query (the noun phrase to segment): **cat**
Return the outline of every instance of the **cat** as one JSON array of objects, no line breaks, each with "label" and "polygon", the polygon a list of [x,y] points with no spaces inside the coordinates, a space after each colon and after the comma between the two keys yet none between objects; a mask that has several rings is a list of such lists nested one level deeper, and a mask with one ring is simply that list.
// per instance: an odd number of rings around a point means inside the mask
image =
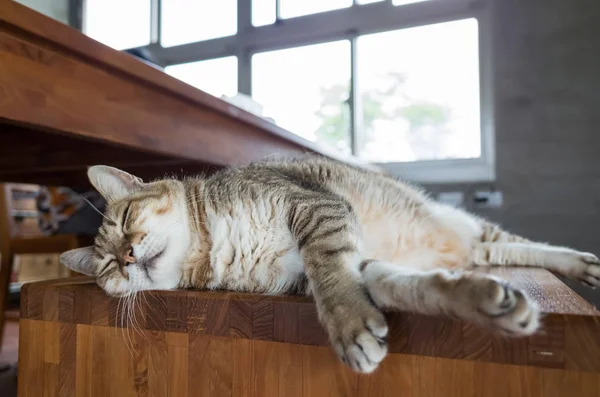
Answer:
[{"label": "cat", "polygon": [[473,266],[536,266],[545,268],[593,287],[600,285],[600,262],[595,255],[536,242],[508,233],[496,225],[459,209],[433,201],[419,189],[378,172],[346,165],[321,158],[307,157],[295,160],[258,162],[239,168],[229,168],[208,176],[177,180],[168,178],[148,183],[114,167],[94,166],[88,169],[89,180],[107,201],[103,222],[92,246],[69,251],[61,255],[61,262],[72,270],[95,277],[97,284],[111,296],[127,296],[143,290],[167,290],[179,288],[220,289],[270,294],[289,293],[311,294],[314,298],[320,320],[328,334],[331,344],[341,361],[357,372],[372,373],[387,354],[386,338],[388,330],[382,310],[398,310],[434,315],[449,315],[506,335],[523,336],[534,334],[540,326],[540,312],[536,305],[525,293],[499,278],[468,270]]}]

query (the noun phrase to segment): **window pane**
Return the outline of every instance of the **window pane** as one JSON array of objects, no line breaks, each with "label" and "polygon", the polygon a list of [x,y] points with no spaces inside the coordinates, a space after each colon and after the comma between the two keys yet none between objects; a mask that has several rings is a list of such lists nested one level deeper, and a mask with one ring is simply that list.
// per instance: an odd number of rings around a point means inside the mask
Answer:
[{"label": "window pane", "polygon": [[150,40],[150,7],[151,5],[149,0],[85,0],[84,25],[84,30],[86,34],[94,39],[114,48],[119,50],[133,48],[149,44]]},{"label": "window pane", "polygon": [[385,1],[383,0],[357,0],[356,3],[359,4],[368,4],[378,2]]},{"label": "window pane", "polygon": [[161,44],[166,47],[234,35],[237,31],[237,0],[162,0],[162,21]]},{"label": "window pane", "polygon": [[252,22],[253,26],[262,26],[269,25],[275,23],[276,19],[276,0],[252,0]]},{"label": "window pane", "polygon": [[197,88],[220,98],[222,95],[233,96],[238,93],[237,68],[237,57],[233,56],[221,58],[170,66],[164,69],[167,73]]},{"label": "window pane", "polygon": [[350,75],[350,45],[348,41],[334,42],[257,54],[252,57],[252,82],[253,98],[264,106],[264,116],[273,118],[278,125],[307,139],[349,154],[349,120],[348,106],[344,103],[348,99]]},{"label": "window pane", "polygon": [[350,7],[352,4],[352,0],[280,0],[280,8],[281,18],[291,18],[305,15],[312,14],[344,8]]},{"label": "window pane", "polygon": [[359,92],[362,98],[364,135],[361,156],[374,162],[396,162],[458,158],[475,158],[480,156],[478,26],[475,18],[402,30],[363,36],[357,42]]}]

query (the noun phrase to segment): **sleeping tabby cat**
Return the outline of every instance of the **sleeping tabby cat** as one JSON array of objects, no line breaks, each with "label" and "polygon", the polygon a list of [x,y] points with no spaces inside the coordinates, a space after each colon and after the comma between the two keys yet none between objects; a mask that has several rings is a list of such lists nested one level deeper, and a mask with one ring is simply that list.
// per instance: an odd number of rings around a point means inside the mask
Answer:
[{"label": "sleeping tabby cat", "polygon": [[388,329],[381,309],[403,310],[433,315],[450,315],[505,334],[519,336],[533,334],[541,323],[538,308],[524,293],[498,278],[465,270],[472,266],[540,266],[592,286],[600,286],[600,263],[596,255],[535,242],[505,232],[497,226],[460,210],[434,202],[419,190],[376,172],[363,170],[317,158],[305,158],[297,160],[264,162],[225,170],[209,176],[183,180],[165,179],[149,183],[118,169],[101,165],[92,167],[87,171],[91,183],[108,201],[105,218],[92,247],[76,249],[62,254],[62,263],[75,271],[95,276],[99,285],[111,296],[124,296],[145,290],[165,290],[179,288],[219,289],[265,293],[305,293],[314,296],[320,319],[339,358],[356,371],[368,373],[375,369],[387,353],[386,338]]}]

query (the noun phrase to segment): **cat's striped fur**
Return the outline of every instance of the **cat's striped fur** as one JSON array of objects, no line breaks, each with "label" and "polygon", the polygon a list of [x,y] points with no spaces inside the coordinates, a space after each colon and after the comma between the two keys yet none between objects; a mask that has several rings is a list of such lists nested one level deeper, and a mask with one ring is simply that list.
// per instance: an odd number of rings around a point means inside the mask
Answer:
[{"label": "cat's striped fur", "polygon": [[88,173],[92,183],[108,201],[105,221],[92,247],[70,251],[62,256],[63,263],[73,269],[97,277],[97,283],[111,295],[127,295],[146,289],[207,288],[275,294],[289,292],[313,294],[320,318],[337,353],[344,362],[357,371],[371,372],[386,355],[387,328],[381,309],[386,308],[432,314],[448,314],[510,335],[529,335],[539,328],[539,314],[536,305],[522,292],[499,279],[462,270],[474,265],[527,265],[542,266],[594,286],[600,285],[600,266],[596,256],[570,249],[531,242],[463,211],[434,202],[418,189],[378,173],[350,167],[319,158],[307,158],[299,160],[257,163],[241,168],[231,168],[207,177],[190,178],[180,181],[165,179],[147,184],[123,171],[103,166],[92,167]]}]

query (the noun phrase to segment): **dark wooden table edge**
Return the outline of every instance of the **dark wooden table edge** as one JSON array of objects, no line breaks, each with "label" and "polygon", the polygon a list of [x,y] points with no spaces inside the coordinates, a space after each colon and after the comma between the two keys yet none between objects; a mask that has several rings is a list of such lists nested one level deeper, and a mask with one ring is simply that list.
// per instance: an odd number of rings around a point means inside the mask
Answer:
[{"label": "dark wooden table edge", "polygon": [[[143,84],[152,86],[173,96],[181,98],[193,104],[205,107],[245,124],[259,129],[275,138],[280,139],[297,146],[299,150],[309,153],[315,153],[349,164],[366,169],[379,170],[376,166],[371,165],[353,156],[346,156],[318,145],[286,130],[269,121],[257,116],[238,107],[195,88],[141,61],[126,53],[115,50],[82,34],[77,30],[52,19],[13,1],[0,1],[0,26],[23,32],[62,50],[75,55],[86,62],[92,62]],[[17,124],[23,124],[23,120],[10,120]],[[169,153],[159,153],[169,155]]]}]

